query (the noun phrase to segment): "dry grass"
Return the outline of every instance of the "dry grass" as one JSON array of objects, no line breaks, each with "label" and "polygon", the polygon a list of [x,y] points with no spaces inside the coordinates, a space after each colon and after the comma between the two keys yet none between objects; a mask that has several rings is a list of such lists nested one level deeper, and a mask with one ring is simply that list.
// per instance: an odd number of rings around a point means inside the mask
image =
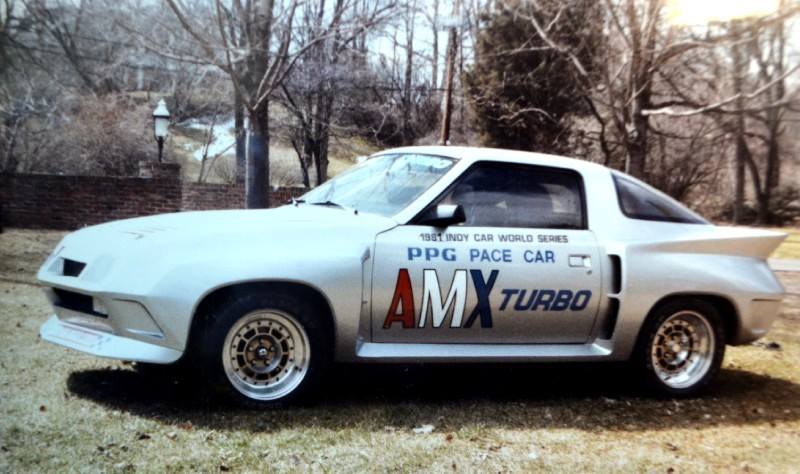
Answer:
[{"label": "dry grass", "polygon": [[6,229],[0,236],[0,281],[35,283],[35,274],[45,259],[67,232],[63,231],[16,229]]},{"label": "dry grass", "polygon": [[[173,127],[168,143],[167,151],[168,159],[180,163],[182,167],[182,175],[184,180],[193,182],[197,180],[201,165],[199,161],[193,157],[193,153],[203,147],[206,138],[203,132],[196,129]],[[303,186],[302,173],[295,151],[290,145],[273,138],[270,148],[270,181],[273,186]],[[332,177],[346,170],[355,163],[354,159],[359,156],[372,154],[379,149],[360,137],[332,138],[330,145],[328,175]],[[235,168],[234,150],[230,150],[212,163],[211,159],[206,165],[212,167],[211,172],[205,171],[207,183],[225,183]]]},{"label": "dry grass", "polygon": [[800,228],[785,228],[781,229],[775,229],[790,234],[771,256],[772,258],[787,259],[800,259]]},{"label": "dry grass", "polygon": [[[779,274],[790,295],[768,339],[780,344],[780,350],[771,350],[763,344],[731,348],[717,384],[707,397],[685,401],[644,399],[619,366],[594,365],[393,367],[339,367],[317,405],[276,412],[247,412],[198,396],[200,388],[188,381],[142,376],[121,363],[97,359],[39,341],[36,331],[50,312],[38,287],[7,280],[26,281],[61,233],[12,231],[0,237],[0,302],[0,471],[234,471],[501,471],[545,470],[575,472],[591,471],[796,472],[800,453],[800,274]],[[413,429],[429,423],[436,428],[430,434],[415,434]]]}]

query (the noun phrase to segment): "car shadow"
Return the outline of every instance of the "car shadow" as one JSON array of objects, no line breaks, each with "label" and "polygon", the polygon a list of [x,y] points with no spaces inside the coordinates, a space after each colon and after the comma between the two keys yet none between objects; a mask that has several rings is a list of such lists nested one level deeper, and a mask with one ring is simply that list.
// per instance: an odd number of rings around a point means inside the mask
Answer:
[{"label": "car shadow", "polygon": [[421,424],[436,424],[438,429],[453,430],[468,426],[536,429],[549,427],[633,431],[672,428],[773,423],[800,419],[800,383],[735,369],[722,370],[712,388],[701,397],[681,400],[647,397],[627,366],[611,364],[515,364],[497,365],[475,364],[470,365],[341,365],[334,368],[315,401],[310,405],[258,412],[242,409],[222,399],[201,395],[208,392],[200,382],[184,377],[148,374],[114,368],[74,372],[68,377],[67,388],[74,395],[114,409],[176,425],[265,432],[292,427],[310,426],[335,430],[356,426],[367,430],[410,429]]}]

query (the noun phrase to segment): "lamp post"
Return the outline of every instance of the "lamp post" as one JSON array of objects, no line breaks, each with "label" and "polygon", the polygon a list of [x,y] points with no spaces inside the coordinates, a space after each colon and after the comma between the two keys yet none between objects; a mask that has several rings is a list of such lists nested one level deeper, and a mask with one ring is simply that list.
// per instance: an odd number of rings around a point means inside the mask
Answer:
[{"label": "lamp post", "polygon": [[162,162],[163,156],[163,147],[164,141],[168,133],[168,127],[170,118],[170,114],[163,99],[160,99],[153,113],[154,125],[154,134],[158,144],[158,154],[159,162]]}]

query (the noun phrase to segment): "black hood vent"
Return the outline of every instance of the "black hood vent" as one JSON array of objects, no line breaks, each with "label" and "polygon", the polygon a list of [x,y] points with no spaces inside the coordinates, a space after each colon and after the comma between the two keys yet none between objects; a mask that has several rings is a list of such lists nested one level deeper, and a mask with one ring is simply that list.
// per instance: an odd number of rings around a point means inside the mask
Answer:
[{"label": "black hood vent", "polygon": [[86,263],[76,261],[68,259],[63,259],[63,275],[66,276],[75,277],[79,276],[85,267]]}]

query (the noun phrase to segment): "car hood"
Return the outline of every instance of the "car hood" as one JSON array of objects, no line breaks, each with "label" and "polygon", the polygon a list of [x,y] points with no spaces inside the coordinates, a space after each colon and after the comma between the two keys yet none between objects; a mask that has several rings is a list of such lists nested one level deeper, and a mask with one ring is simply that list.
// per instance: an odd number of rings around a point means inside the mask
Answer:
[{"label": "car hood", "polygon": [[122,259],[135,260],[142,264],[155,260],[174,259],[186,260],[192,254],[212,255],[233,247],[240,248],[252,247],[258,249],[259,253],[284,253],[288,247],[304,247],[310,250],[320,247],[335,249],[337,245],[347,246],[371,244],[378,233],[396,226],[397,222],[389,218],[336,207],[299,204],[264,210],[235,210],[190,212],[166,214],[116,221],[81,229],[66,236],[43,265],[42,271],[56,267],[58,259],[71,259],[94,267],[110,265]]},{"label": "car hood", "polygon": [[99,237],[128,238],[136,240],[176,236],[196,238],[213,238],[229,234],[239,235],[264,232],[275,233],[291,233],[295,231],[306,231],[310,227],[327,230],[344,229],[382,230],[395,226],[396,222],[388,218],[372,214],[358,213],[354,211],[330,206],[301,205],[286,205],[281,208],[253,210],[229,210],[186,212],[157,215],[117,221],[85,228],[71,235],[83,237]]}]

